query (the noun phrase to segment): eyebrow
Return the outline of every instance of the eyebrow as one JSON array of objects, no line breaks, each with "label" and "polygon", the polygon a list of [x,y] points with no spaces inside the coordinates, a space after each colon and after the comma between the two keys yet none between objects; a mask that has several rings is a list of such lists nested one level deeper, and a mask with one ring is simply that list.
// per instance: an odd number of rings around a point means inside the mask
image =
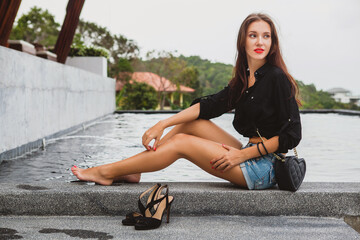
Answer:
[{"label": "eyebrow", "polygon": [[[249,33],[258,33],[255,31],[249,31]],[[270,34],[270,32],[263,32],[266,34]]]}]

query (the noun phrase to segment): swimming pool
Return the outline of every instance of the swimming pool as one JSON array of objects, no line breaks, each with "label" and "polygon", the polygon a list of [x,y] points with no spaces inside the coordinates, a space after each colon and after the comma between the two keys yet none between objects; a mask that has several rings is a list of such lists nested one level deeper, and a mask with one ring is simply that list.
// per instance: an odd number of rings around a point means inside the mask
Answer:
[{"label": "swimming pool", "polygon": [[[160,120],[168,117],[172,114],[115,114],[92,124],[84,129],[73,134],[48,141],[44,151],[40,149],[16,159],[6,160],[0,165],[0,183],[15,182],[29,183],[40,181],[69,181],[77,179],[71,174],[70,167],[74,165],[81,167],[90,167],[124,159],[145,150],[141,144],[141,139],[143,132]],[[301,114],[303,129],[303,139],[297,149],[300,157],[304,157],[307,162],[307,173],[304,181],[349,182],[360,182],[360,149],[358,145],[360,141],[360,118],[356,116],[348,116],[336,114]],[[143,173],[141,181],[152,182],[189,182],[224,181],[205,172],[185,159],[180,159],[168,168],[152,173]],[[232,126],[233,114],[226,114],[212,121],[221,126],[227,131],[238,138],[241,142],[246,143],[247,139],[239,135]]]}]

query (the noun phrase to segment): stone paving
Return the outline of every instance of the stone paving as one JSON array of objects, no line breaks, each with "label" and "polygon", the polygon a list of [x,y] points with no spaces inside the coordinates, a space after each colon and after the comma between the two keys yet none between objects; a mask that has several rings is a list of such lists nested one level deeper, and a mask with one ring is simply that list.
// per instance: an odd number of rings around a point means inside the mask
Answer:
[{"label": "stone paving", "polygon": [[0,217],[0,239],[37,239],[35,240],[48,239],[209,239],[262,239],[266,240],[273,239],[304,239],[309,240],[314,239],[318,240],[345,239],[360,239],[360,235],[343,221],[335,218],[274,216],[270,217],[238,216],[230,216],[216,215],[214,216],[177,216],[171,217],[168,225],[164,219],[162,224],[159,229],[144,231],[136,231],[132,226],[123,226],[121,223],[122,216],[113,217],[107,216],[46,216],[4,216]]},{"label": "stone paving", "polygon": [[360,234],[346,223],[353,224],[355,229],[359,229],[360,203],[360,183],[304,183],[299,191],[295,193],[281,191],[276,188],[262,191],[250,191],[239,188],[229,183],[168,183],[170,187],[170,193],[175,199],[171,208],[170,223],[166,223],[164,218],[162,226],[158,229],[149,231],[137,231],[132,227],[126,227],[121,224],[122,219],[128,211],[137,210],[137,199],[140,194],[154,183],[127,184],[121,183],[110,186],[102,186],[84,182],[66,183],[45,182],[28,184],[0,184],[0,239],[146,239],[360,239]]}]

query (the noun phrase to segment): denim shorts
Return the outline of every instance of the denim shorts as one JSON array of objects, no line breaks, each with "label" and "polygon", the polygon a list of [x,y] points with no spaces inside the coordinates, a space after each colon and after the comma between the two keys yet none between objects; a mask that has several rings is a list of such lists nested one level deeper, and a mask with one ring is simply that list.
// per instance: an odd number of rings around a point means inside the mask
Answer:
[{"label": "denim shorts", "polygon": [[[256,190],[265,189],[273,187],[276,183],[275,176],[275,163],[276,157],[272,154],[268,154],[263,157],[252,158],[240,164],[240,166],[247,184],[248,188],[251,190]],[[243,148],[250,147],[257,144],[249,143]]]}]

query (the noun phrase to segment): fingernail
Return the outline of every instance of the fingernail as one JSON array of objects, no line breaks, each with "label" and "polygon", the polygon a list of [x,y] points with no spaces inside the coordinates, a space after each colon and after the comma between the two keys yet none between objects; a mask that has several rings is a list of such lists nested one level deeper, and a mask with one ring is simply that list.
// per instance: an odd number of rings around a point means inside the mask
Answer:
[{"label": "fingernail", "polygon": [[214,169],[214,167],[211,168]]},{"label": "fingernail", "polygon": [[154,147],[154,151],[156,151],[156,147]]},{"label": "fingernail", "polygon": [[211,160],[210,163],[211,164],[212,164]]},{"label": "fingernail", "polygon": [[76,164],[75,166],[74,164],[74,168],[77,168]]}]

